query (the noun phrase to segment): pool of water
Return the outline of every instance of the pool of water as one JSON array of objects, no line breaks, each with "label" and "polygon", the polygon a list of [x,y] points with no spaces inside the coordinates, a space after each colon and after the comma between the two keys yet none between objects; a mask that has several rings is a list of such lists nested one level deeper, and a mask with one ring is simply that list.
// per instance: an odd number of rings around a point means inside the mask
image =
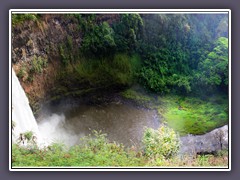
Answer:
[{"label": "pool of water", "polygon": [[132,104],[121,102],[113,102],[101,105],[92,105],[79,103],[79,104],[73,106],[67,103],[61,103],[57,105],[53,106],[49,106],[42,111],[38,119],[38,123],[40,131],[43,136],[47,141],[51,140],[52,142],[59,141],[64,143],[68,145],[72,145],[80,143],[80,138],[91,133],[92,130],[102,131],[102,133],[106,133],[109,140],[119,142],[117,143],[122,143],[126,146],[132,146],[130,145],[139,146],[141,143],[143,134],[145,127],[150,127],[156,129],[160,126],[160,119],[158,116],[156,111],[138,107]]}]

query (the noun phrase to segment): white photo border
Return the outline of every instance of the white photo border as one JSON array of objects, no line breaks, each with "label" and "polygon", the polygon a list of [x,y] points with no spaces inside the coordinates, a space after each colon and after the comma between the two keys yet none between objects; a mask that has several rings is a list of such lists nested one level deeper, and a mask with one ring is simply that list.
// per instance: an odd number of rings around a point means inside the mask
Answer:
[{"label": "white photo border", "polygon": [[[231,10],[229,9],[10,9],[9,12],[9,171],[231,171],[231,109]],[[166,167],[20,167],[12,168],[12,132],[11,127],[12,107],[11,109],[12,101],[12,40],[12,24],[11,20],[12,14],[27,14],[35,13],[42,14],[71,14],[75,13],[90,14],[96,13],[101,14],[123,14],[127,13],[156,14],[217,14],[228,14],[228,25],[229,27],[228,32],[229,66],[228,64],[229,70],[229,104],[228,139],[228,155],[228,167]]]}]

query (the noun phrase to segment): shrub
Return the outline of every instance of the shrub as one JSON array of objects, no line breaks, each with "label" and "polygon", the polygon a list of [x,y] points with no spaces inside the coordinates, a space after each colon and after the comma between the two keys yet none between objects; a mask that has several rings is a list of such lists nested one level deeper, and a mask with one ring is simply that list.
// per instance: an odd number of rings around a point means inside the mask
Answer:
[{"label": "shrub", "polygon": [[21,67],[19,73],[18,71],[17,75],[21,80],[26,74],[26,68],[25,67]]},{"label": "shrub", "polygon": [[144,85],[145,88],[160,93],[168,92],[169,90],[166,85],[166,81],[164,77],[165,76],[162,76],[156,71],[152,69],[147,67],[143,67],[140,72],[139,77],[139,82]]},{"label": "shrub", "polygon": [[43,69],[47,67],[47,59],[40,56],[38,58],[35,54],[31,63],[31,67],[30,72],[35,73],[42,73]]},{"label": "shrub", "polygon": [[31,21],[29,20],[33,21],[37,21],[38,17],[38,15],[36,14],[12,14],[12,23],[13,27],[19,24],[21,24],[25,22],[26,21]]},{"label": "shrub", "polygon": [[33,136],[33,132],[32,131],[28,131],[24,133],[23,135],[29,142],[31,140]]},{"label": "shrub", "polygon": [[166,159],[171,158],[177,154],[179,150],[180,144],[179,136],[170,128],[166,127],[168,126],[162,125],[158,130],[150,129],[152,128],[147,128],[144,133],[143,141],[145,148],[144,150],[147,157],[152,158],[162,157]]}]

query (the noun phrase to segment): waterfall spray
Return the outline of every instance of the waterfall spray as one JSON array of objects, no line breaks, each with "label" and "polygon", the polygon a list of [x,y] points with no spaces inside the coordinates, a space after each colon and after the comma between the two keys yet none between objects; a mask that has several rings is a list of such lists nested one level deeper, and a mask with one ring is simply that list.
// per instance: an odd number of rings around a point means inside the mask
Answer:
[{"label": "waterfall spray", "polygon": [[[29,101],[13,69],[12,70],[12,121],[15,125],[12,132],[12,139],[14,143],[18,143],[21,141],[21,137],[28,132],[32,133],[38,146],[41,147],[47,146],[55,142],[63,142],[69,145],[73,145],[78,140],[78,136],[77,136],[72,133],[67,131],[62,127],[65,122],[65,118],[64,114],[52,114],[46,117],[38,124],[37,123],[32,111],[29,105]],[[20,144],[26,145],[28,142],[21,142]]]},{"label": "waterfall spray", "polygon": [[13,69],[12,70],[12,119],[11,119],[14,124],[14,128],[12,132],[12,138],[13,142],[18,142],[21,138],[20,136],[27,132],[32,132],[34,137],[37,144],[41,143],[41,137],[38,128],[38,126],[32,111],[29,105],[29,101]]}]

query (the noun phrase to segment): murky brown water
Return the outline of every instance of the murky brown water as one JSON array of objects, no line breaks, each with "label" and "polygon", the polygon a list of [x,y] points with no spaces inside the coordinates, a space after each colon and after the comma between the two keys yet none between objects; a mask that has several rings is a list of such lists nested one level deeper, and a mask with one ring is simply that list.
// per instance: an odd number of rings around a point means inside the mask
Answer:
[{"label": "murky brown water", "polygon": [[[102,132],[107,134],[108,139],[111,141],[115,141],[119,143],[123,143],[125,146],[129,146],[133,145],[137,146],[141,143],[143,132],[145,127],[150,127],[156,129],[160,126],[160,121],[155,110],[149,110],[141,108],[138,108],[130,104],[118,103],[109,103],[109,104],[101,106],[83,105],[83,104],[68,110],[64,113],[65,119],[54,124],[57,124],[56,131],[62,130],[56,134],[64,141],[70,145],[79,143],[79,139],[84,135],[87,135],[91,133],[91,130],[102,130]],[[50,134],[46,136],[54,136],[54,131],[52,135]],[[46,129],[47,126],[51,126],[51,124],[44,127]],[[50,122],[51,118],[47,120]],[[65,133],[68,135],[63,135]],[[67,142],[71,141],[72,143]],[[54,138],[57,139],[57,137]]]}]

